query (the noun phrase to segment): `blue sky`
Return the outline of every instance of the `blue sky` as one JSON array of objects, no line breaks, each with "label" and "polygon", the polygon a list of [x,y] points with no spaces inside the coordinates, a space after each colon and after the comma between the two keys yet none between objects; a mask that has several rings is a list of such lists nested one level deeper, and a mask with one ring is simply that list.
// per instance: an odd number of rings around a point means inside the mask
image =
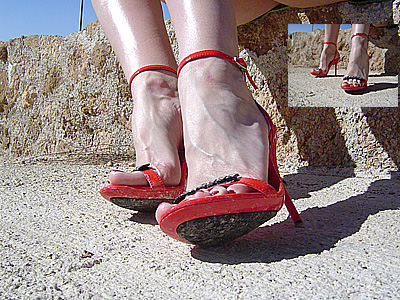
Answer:
[{"label": "blue sky", "polygon": [[[309,32],[314,30],[318,28],[319,29],[324,29],[325,24],[289,24],[288,27],[288,31],[289,33],[296,32]],[[346,29],[351,28],[351,24],[342,24],[340,28],[342,29]]]},{"label": "blue sky", "polygon": [[[79,30],[80,0],[0,0],[0,40],[4,41],[24,35],[27,36],[37,34],[66,36],[71,33]],[[84,0],[83,28],[89,23],[97,19],[90,0]],[[323,28],[324,24],[316,24],[312,25],[302,24],[289,24],[289,32],[308,32],[318,28]],[[162,3],[164,11],[164,19],[169,19],[169,14],[164,3]],[[350,28],[351,25],[345,25],[345,28]]]},{"label": "blue sky", "polygon": [[[79,30],[80,0],[0,0],[0,40],[4,41],[24,35],[27,36],[36,34],[53,35],[58,35],[65,36],[71,33]],[[90,0],[84,0],[83,28],[89,23],[97,19]],[[169,13],[164,17],[169,19]]]}]

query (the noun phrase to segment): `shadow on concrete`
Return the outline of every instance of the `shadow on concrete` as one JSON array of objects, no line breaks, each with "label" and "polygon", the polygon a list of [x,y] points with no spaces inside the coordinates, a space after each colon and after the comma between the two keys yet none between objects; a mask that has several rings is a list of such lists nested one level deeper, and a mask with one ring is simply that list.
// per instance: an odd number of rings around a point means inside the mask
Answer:
[{"label": "shadow on concrete", "polygon": [[366,89],[368,93],[369,92],[374,92],[389,89],[396,89],[398,88],[398,84],[392,83],[375,83],[371,85]]},{"label": "shadow on concrete", "polygon": [[[283,180],[289,194],[293,200],[310,198],[312,193],[334,185],[338,183],[344,179],[354,177],[354,169],[350,167],[348,168],[343,168],[338,172],[342,175],[328,175],[328,172],[332,174],[335,172],[329,172],[328,168],[324,169],[320,169],[320,172],[314,172],[315,168],[309,167],[302,167],[297,170],[297,173],[285,175],[283,176]],[[320,175],[325,173],[327,175]]]},{"label": "shadow on concrete", "polygon": [[131,217],[127,220],[134,222],[143,224],[154,225],[158,225],[158,222],[156,221],[154,212],[136,212],[138,213],[133,213]]},{"label": "shadow on concrete", "polygon": [[[383,211],[399,209],[400,205],[400,173],[392,173],[391,179],[374,181],[365,193],[347,199],[325,207],[312,207],[300,213],[304,223],[304,228],[296,228],[290,219],[268,226],[259,228],[245,236],[230,243],[216,247],[210,248],[194,247],[191,253],[194,258],[206,262],[228,264],[255,263],[268,263],[281,261],[285,259],[291,259],[311,254],[319,254],[327,250],[334,248],[337,242],[358,232],[368,217]],[[303,181],[301,176],[297,176],[296,181],[300,186]]]},{"label": "shadow on concrete", "polygon": [[398,88],[398,84],[392,83],[387,83],[379,82],[381,83],[376,83],[370,84],[364,89],[357,91],[346,91],[348,94],[353,95],[362,95],[367,94],[372,92],[376,92],[391,89],[396,89]]}]

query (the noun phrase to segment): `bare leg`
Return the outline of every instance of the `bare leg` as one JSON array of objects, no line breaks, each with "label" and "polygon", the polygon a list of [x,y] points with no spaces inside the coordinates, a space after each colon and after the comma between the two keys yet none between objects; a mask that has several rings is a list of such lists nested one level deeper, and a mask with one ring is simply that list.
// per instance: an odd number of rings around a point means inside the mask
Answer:
[{"label": "bare leg", "polygon": [[342,0],[279,0],[278,2],[289,6],[292,7],[300,8],[304,8],[320,6],[336,3],[344,1]]},{"label": "bare leg", "polygon": [[236,15],[236,19],[237,25],[245,24],[259,17],[272,9],[280,4],[274,1],[256,0],[245,0],[247,1],[239,0],[234,0],[234,7]]},{"label": "bare leg", "polygon": [[[337,48],[335,45],[331,44],[326,44],[324,43],[323,49],[321,53],[319,69],[321,69],[324,74],[325,74],[328,68],[329,63],[334,59]],[[324,42],[337,43],[337,40],[340,27],[340,24],[325,24],[325,33]]]},{"label": "bare leg", "polygon": [[[189,172],[188,177],[188,190],[200,184],[231,173],[238,173],[244,176],[256,178],[264,181],[268,180],[268,126],[264,117],[257,107],[248,88],[241,72],[238,67],[227,61],[216,57],[197,59],[188,63],[182,68],[178,82],[184,128],[184,136],[185,148]],[[229,55],[234,56],[238,54],[238,47],[235,16],[233,2],[218,0],[171,0],[167,2],[175,28],[182,58],[196,51],[207,49],[219,50]],[[249,191],[248,187],[241,185],[234,185],[227,189],[221,188],[216,188],[210,192],[199,191],[193,197],[199,197],[232,192],[238,192]],[[158,218],[170,205],[164,204],[159,206],[157,213]]]},{"label": "bare leg", "polygon": [[[349,63],[346,71],[345,76],[359,76],[364,78],[368,81],[369,65],[369,59],[367,51],[368,49],[368,39],[362,35],[354,36],[352,39],[351,53],[350,54]],[[370,24],[352,24],[352,34],[359,33],[364,33],[368,35]],[[362,86],[362,81],[357,79],[348,79],[343,82],[343,86]]]},{"label": "bare leg", "polygon": [[[180,181],[180,165],[178,151],[182,144],[182,127],[179,102],[177,91],[177,78],[173,73],[166,71],[147,71],[136,76],[132,83],[132,94],[134,101],[134,111],[132,117],[132,125],[137,164],[150,163],[160,171],[161,177],[166,185],[177,185]],[[176,64],[163,21],[161,6],[159,0],[92,0],[93,5],[100,22],[118,58],[127,79],[139,68],[146,65],[157,64],[166,65],[176,69]],[[140,172],[132,173],[112,172],[109,177],[112,184],[144,185],[148,183]]]},{"label": "bare leg", "polygon": [[273,8],[280,4],[284,4],[292,7],[303,8],[319,6],[326,5],[343,1],[344,0],[275,0],[277,1],[269,0],[245,0],[247,1],[239,0],[233,0],[236,16],[237,25],[245,24],[261,16]]}]

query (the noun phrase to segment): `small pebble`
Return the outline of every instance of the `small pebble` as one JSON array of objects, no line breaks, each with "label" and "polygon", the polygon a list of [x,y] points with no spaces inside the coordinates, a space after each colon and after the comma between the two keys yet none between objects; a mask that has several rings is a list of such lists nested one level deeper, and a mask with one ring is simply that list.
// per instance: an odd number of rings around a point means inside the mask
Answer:
[{"label": "small pebble", "polygon": [[83,250],[83,255],[82,253],[81,258],[91,258],[94,254],[86,250]]},{"label": "small pebble", "polygon": [[114,165],[113,162],[109,161],[106,165],[110,167],[112,167]]}]

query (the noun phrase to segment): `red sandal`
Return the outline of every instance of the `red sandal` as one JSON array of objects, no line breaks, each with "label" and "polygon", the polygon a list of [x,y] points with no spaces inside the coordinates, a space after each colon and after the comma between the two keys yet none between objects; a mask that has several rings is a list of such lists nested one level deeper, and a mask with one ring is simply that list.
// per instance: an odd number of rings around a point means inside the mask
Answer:
[{"label": "red sandal", "polygon": [[[355,92],[363,90],[367,88],[368,86],[367,81],[364,77],[360,76],[346,76],[342,79],[341,88],[347,92]],[[347,80],[349,79],[353,79],[360,80],[361,82],[361,86],[358,86],[350,85],[346,82],[343,81]],[[353,39],[353,37],[361,35],[366,37],[368,42],[370,40],[368,35],[364,33],[356,33],[352,35],[351,39]]]},{"label": "red sandal", "polygon": [[[340,58],[338,51],[336,49],[333,60],[328,64],[328,68],[325,74],[322,70],[322,69],[318,67],[310,72],[313,75],[319,77],[326,77],[332,65],[335,65],[335,77],[337,74],[337,63],[339,62]],[[336,43],[330,42],[324,42],[324,44],[331,44],[337,47]]]},{"label": "red sandal", "polygon": [[[100,194],[109,201],[121,207],[128,209],[139,211],[155,211],[157,207],[160,203],[168,201],[171,202],[182,193],[186,190],[187,167],[183,153],[180,153],[181,163],[181,183],[177,186],[166,187],[162,181],[156,169],[149,164],[145,164],[134,169],[134,170],[142,173],[148,182],[149,186],[108,185],[100,190]],[[131,77],[129,81],[129,88],[131,91],[131,85],[134,78],[140,73],[149,70],[165,70],[170,71],[176,74],[176,71],[170,67],[162,65],[148,65],[137,70]]]},{"label": "red sandal", "polygon": [[[159,221],[160,227],[168,236],[183,242],[205,246],[211,246],[233,240],[255,229],[276,215],[280,208],[285,204],[295,224],[300,224],[302,221],[295,207],[284,186],[278,170],[276,156],[276,129],[267,113],[261,106],[257,104],[270,127],[269,169],[268,183],[256,179],[243,177],[237,174],[226,176],[205,184],[181,195],[174,201],[175,205],[170,208],[161,215]],[[228,186],[239,183],[255,188],[256,192],[234,194],[218,195],[200,198],[185,200],[185,196],[193,194],[200,189],[210,189],[218,185]],[[222,58],[240,66],[243,73],[250,79],[243,59],[229,56],[221,52],[212,50],[204,50],[184,58],[178,68],[178,72],[188,62],[195,59],[212,56]],[[250,80],[251,84],[255,86],[254,82]]]}]

